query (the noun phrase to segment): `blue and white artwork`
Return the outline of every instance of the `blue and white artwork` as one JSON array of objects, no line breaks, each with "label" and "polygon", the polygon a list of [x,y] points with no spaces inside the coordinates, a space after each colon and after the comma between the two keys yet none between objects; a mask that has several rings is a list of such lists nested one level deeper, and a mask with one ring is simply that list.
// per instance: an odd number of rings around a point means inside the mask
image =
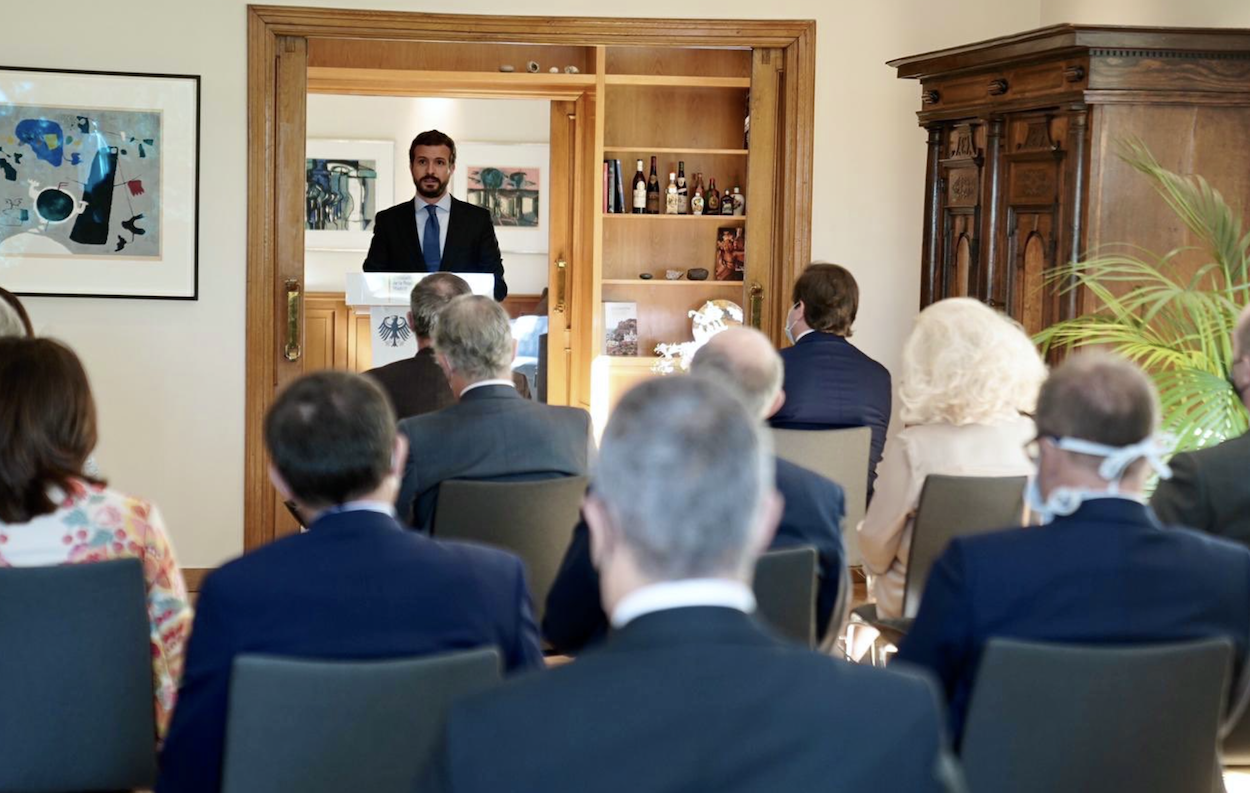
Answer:
[{"label": "blue and white artwork", "polygon": [[307,249],[351,250],[366,251],[369,246],[377,213],[393,203],[395,171],[393,141],[309,139],[306,144],[305,221],[305,239]]},{"label": "blue and white artwork", "polygon": [[31,257],[107,257],[130,260],[160,258],[162,249],[162,175],[164,146],[161,111],[108,109],[87,106],[65,107],[0,102],[0,245],[5,253]]}]

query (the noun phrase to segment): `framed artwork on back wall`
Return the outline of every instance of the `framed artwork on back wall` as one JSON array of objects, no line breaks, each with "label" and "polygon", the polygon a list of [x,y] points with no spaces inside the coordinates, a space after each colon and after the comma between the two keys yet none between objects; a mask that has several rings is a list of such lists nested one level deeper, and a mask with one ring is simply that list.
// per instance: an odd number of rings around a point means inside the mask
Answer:
[{"label": "framed artwork on back wall", "polygon": [[0,262],[0,285],[22,295],[178,299],[198,299],[199,76],[32,69],[0,66]]},{"label": "framed artwork on back wall", "polygon": [[456,164],[452,179],[452,192],[455,197],[489,210],[502,253],[544,254],[548,251],[549,161],[549,145],[545,143],[488,143],[467,141],[457,143]]},{"label": "framed artwork on back wall", "polygon": [[394,199],[394,141],[310,139],[306,145],[305,245],[307,249],[368,251],[370,245],[376,213],[391,206]]}]

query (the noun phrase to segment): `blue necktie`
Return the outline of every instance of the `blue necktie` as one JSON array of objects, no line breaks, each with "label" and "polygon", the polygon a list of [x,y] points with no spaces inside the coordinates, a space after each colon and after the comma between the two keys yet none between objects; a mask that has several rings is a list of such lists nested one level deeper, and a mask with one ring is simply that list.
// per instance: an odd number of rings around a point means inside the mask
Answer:
[{"label": "blue necktie", "polygon": [[427,205],[428,216],[424,230],[422,252],[428,271],[433,272],[438,271],[441,264],[440,239],[440,227],[436,215],[436,205]]}]

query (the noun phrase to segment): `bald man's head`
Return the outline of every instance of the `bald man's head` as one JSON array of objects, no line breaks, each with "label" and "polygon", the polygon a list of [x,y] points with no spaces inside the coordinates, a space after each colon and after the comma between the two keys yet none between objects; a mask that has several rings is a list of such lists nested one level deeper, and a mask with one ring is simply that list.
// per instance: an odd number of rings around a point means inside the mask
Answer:
[{"label": "bald man's head", "polygon": [[752,415],[764,420],[780,409],[784,399],[782,391],[784,372],[782,360],[767,337],[758,330],[745,327],[734,327],[716,334],[697,351],[690,368],[691,374],[709,379],[738,391]]}]

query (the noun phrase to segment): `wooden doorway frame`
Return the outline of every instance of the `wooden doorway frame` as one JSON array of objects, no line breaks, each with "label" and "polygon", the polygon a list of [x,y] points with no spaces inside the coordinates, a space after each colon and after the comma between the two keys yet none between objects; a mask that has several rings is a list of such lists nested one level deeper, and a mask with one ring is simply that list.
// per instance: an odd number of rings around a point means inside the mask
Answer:
[{"label": "wooden doorway frame", "polygon": [[[811,20],[705,20],[459,15],[272,6],[248,6],[248,186],[244,547],[250,550],[275,538],[278,503],[268,478],[263,442],[263,419],[280,384],[274,374],[283,337],[286,296],[278,282],[281,233],[285,245],[295,244],[303,229],[281,229],[276,219],[290,212],[291,194],[298,186],[279,182],[279,159],[303,148],[305,96],[280,95],[278,85],[301,84],[305,77],[291,74],[286,82],[279,80],[278,69],[291,69],[292,58],[281,59],[278,54],[306,55],[308,39],[338,39],[601,46],[777,48],[784,52],[782,107],[778,145],[782,150],[774,210],[775,263],[771,283],[764,285],[772,295],[784,294],[810,256],[815,86],[815,22]],[[763,328],[777,338],[785,302],[773,299]]]}]

